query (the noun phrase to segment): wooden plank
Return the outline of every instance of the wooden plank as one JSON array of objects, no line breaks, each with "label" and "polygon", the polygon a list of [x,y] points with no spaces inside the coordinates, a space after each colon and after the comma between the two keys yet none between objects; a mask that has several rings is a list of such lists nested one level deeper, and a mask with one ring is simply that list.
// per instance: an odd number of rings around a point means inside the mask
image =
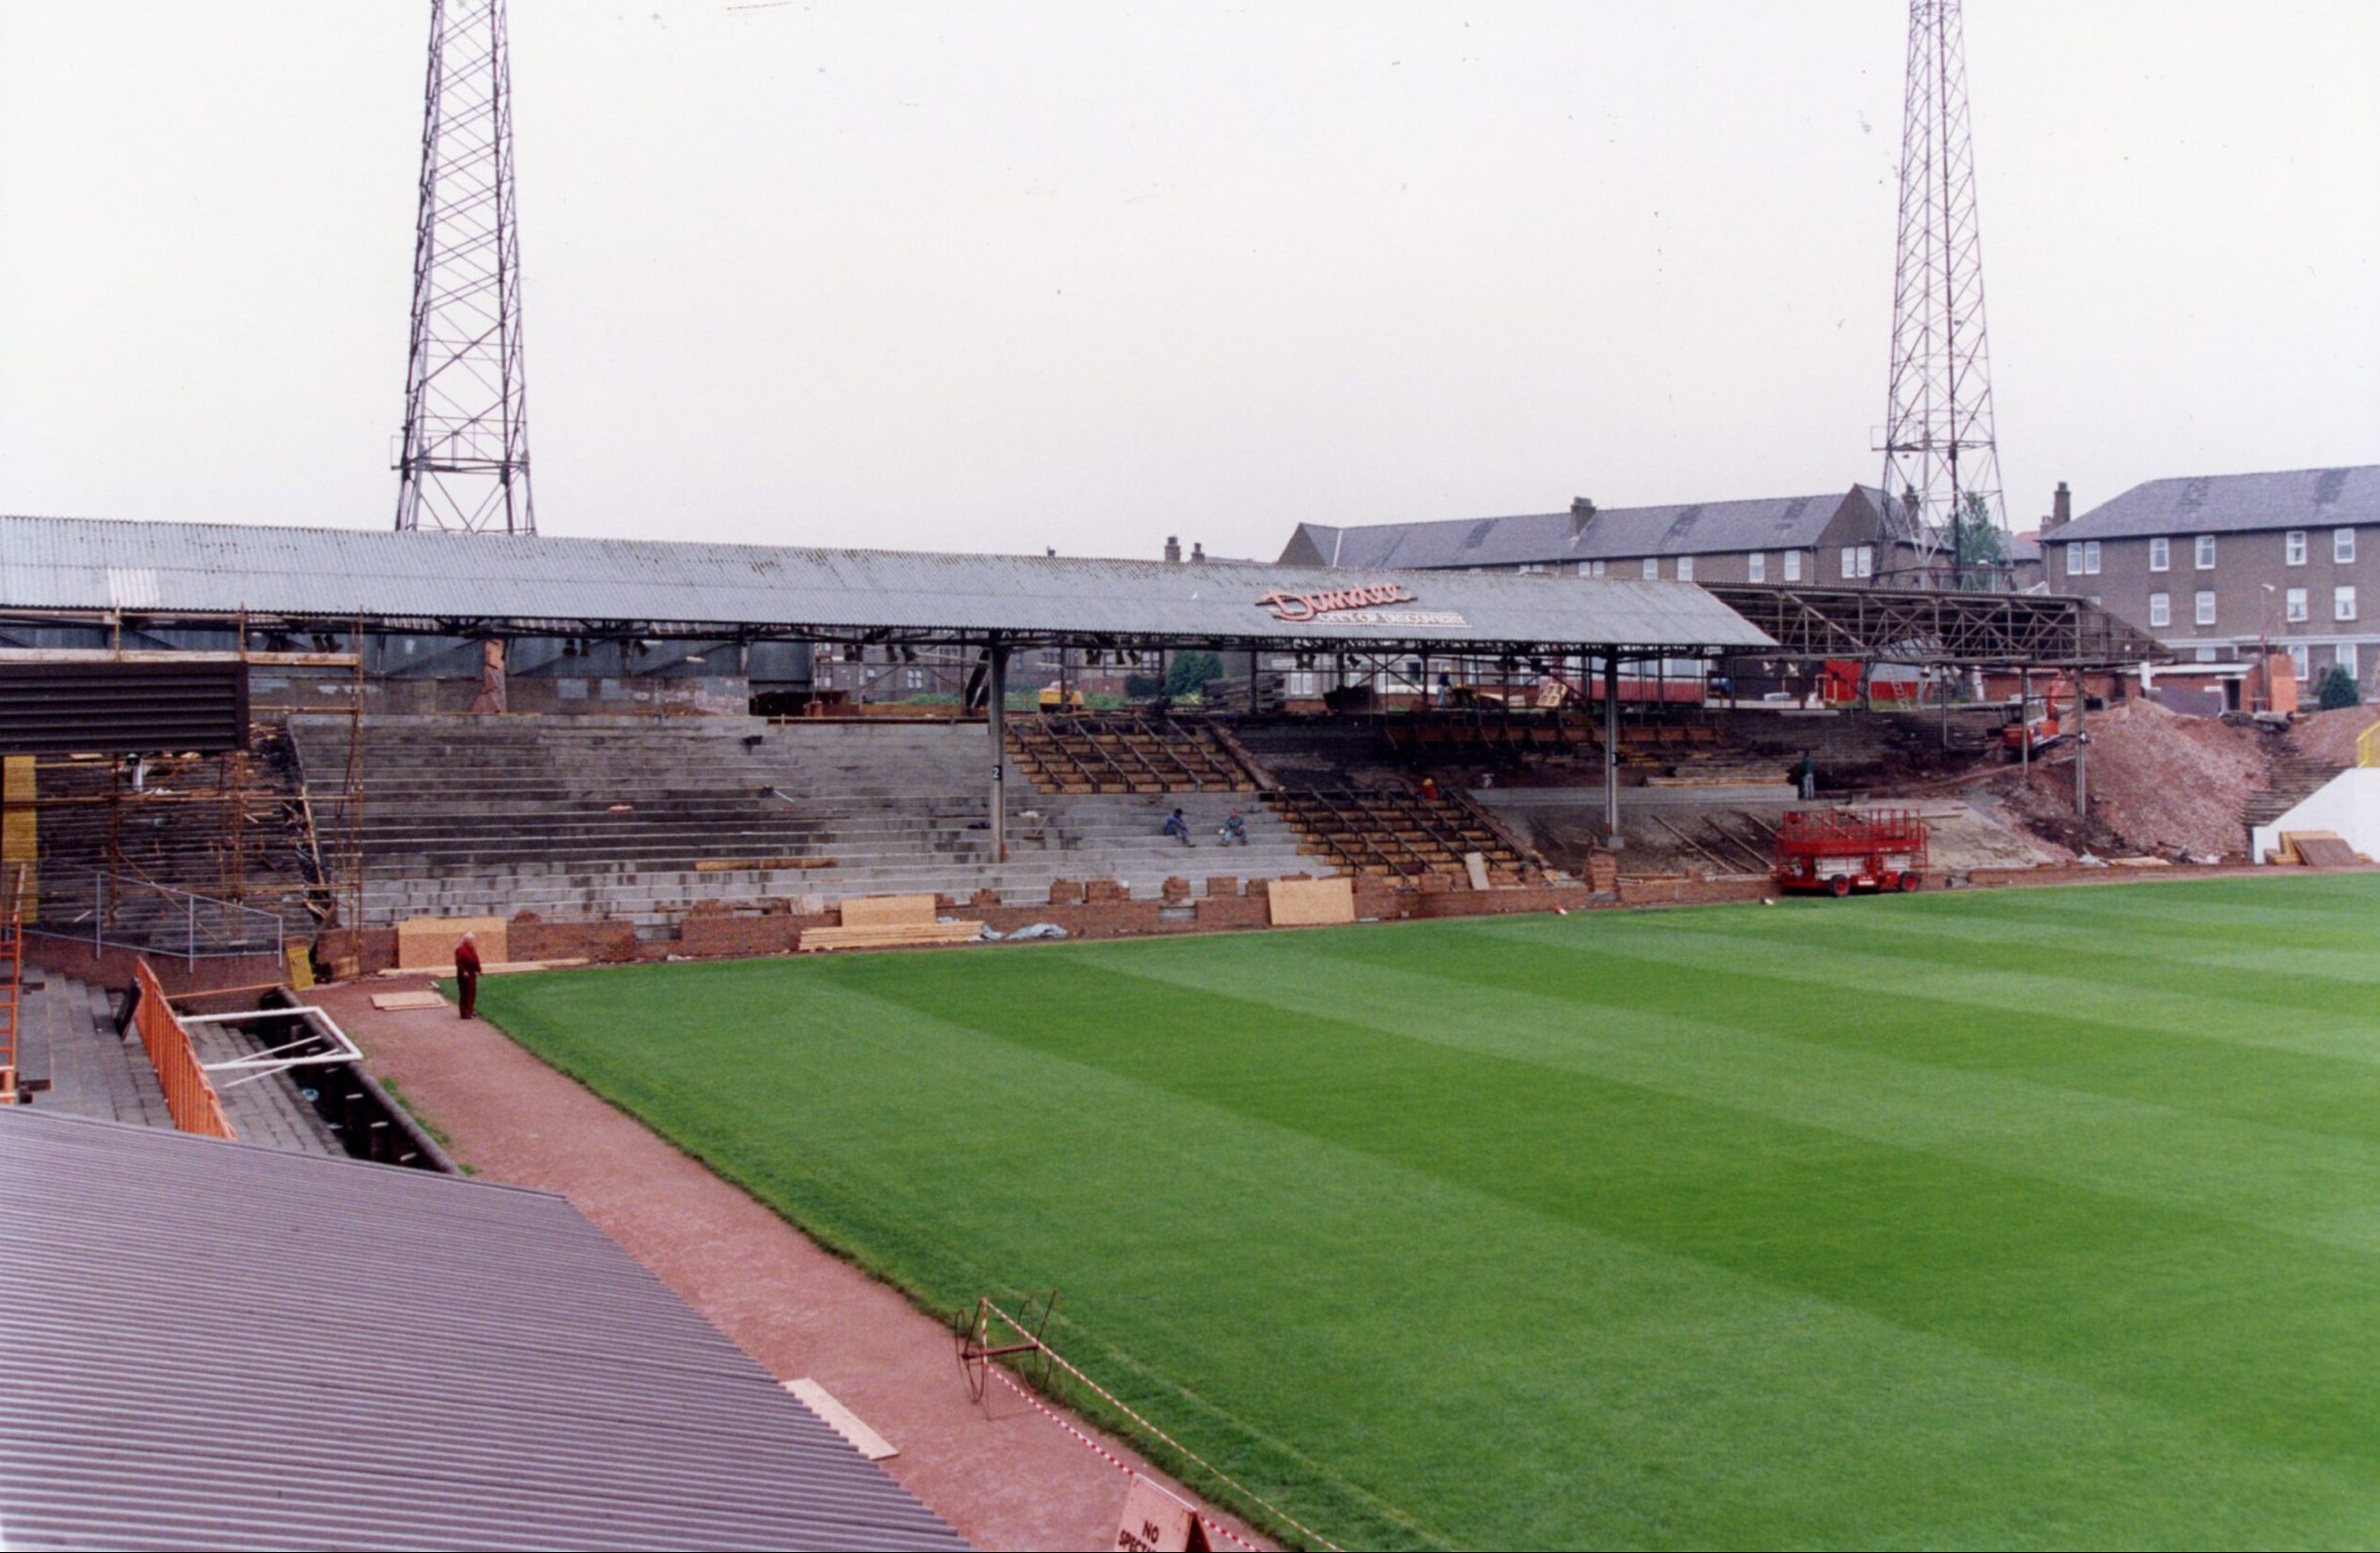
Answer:
[{"label": "wooden plank", "polygon": [[782,1382],[784,1388],[801,1401],[869,1460],[879,1461],[898,1456],[897,1449],[853,1413],[813,1379],[801,1378]]},{"label": "wooden plank", "polygon": [[1352,882],[1345,877],[1318,880],[1273,880],[1268,882],[1270,920],[1275,926],[1346,924],[1355,920]]},{"label": "wooden plank", "polygon": [[405,969],[446,966],[450,975],[456,945],[467,933],[472,934],[483,963],[507,960],[507,921],[500,918],[441,918],[419,917],[400,922],[397,929],[397,964]]},{"label": "wooden plank", "polygon": [[776,858],[696,860],[693,871],[704,873],[771,870],[805,870],[823,869],[837,866],[836,859],[810,857],[781,857]]},{"label": "wooden plank", "polygon": [[1471,888],[1483,891],[1491,888],[1484,856],[1480,851],[1466,851],[1463,856],[1463,860]]},{"label": "wooden plank", "polygon": [[410,1010],[449,1008],[446,999],[437,993],[428,991],[407,991],[372,994],[370,1000],[374,1008],[383,1011]]},{"label": "wooden plank", "polygon": [[932,895],[848,897],[839,903],[841,925],[846,928],[934,923],[938,899]]}]

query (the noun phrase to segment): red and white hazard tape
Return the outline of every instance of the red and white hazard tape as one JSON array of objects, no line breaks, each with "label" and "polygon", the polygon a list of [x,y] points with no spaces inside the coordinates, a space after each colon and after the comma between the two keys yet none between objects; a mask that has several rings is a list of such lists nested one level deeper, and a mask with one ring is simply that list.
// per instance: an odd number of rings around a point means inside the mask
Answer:
[{"label": "red and white hazard tape", "polygon": [[[1139,1476],[1137,1469],[1105,1446],[1093,1437],[1048,1406],[1005,1372],[995,1367],[993,1373],[1021,1398],[1065,1432],[1120,1471],[1129,1476]],[[1240,1535],[1230,1528],[1201,1513],[1193,1511],[1210,1532],[1219,1535],[1255,1553],[1260,1553],[1259,1546]]]},{"label": "red and white hazard tape", "polygon": [[[1042,1357],[1060,1367],[1153,1436],[1228,1486],[1232,1487],[1331,1553],[1344,1553],[1339,1547],[1187,1448],[1046,1345],[1002,1308],[986,1299],[984,1307],[1034,1344]],[[995,1373],[1046,1414],[1050,1415],[1110,1462],[1127,1472],[1134,1471],[1032,1396],[995,1366]],[[1256,1546],[1202,1515],[1201,1521],[1245,1547]]]}]

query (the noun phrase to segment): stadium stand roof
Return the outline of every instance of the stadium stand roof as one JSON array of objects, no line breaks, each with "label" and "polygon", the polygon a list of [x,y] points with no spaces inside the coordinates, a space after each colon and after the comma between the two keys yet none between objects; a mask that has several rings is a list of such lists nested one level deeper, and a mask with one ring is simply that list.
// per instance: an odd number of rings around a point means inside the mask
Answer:
[{"label": "stadium stand roof", "polygon": [[0,516],[0,610],[14,614],[138,617],[154,623],[199,618],[380,625],[458,634],[491,628],[601,634],[773,635],[879,642],[984,641],[1248,648],[1755,650],[1773,644],[1734,613],[1692,585],[1614,579],[1589,584],[1515,575],[1348,571],[1273,564],[1194,563]]},{"label": "stadium stand roof", "polygon": [[9,1547],[963,1547],[951,1531],[558,1197],[430,1173],[14,1110],[0,1113],[0,1189],[10,1233],[0,1252],[0,1324],[10,1369],[0,1394],[0,1533]]},{"label": "stadium stand roof", "polygon": [[1281,556],[1284,563],[1347,567],[1386,567],[1437,570],[1561,563],[1584,560],[1810,548],[1847,505],[1881,510],[1882,495],[1870,487],[1855,486],[1841,494],[1596,510],[1582,525],[1570,512],[1481,518],[1353,526],[1300,524]]},{"label": "stadium stand roof", "polygon": [[2045,543],[2358,526],[2380,524],[2380,465],[2155,480],[2138,485],[2045,535]]}]

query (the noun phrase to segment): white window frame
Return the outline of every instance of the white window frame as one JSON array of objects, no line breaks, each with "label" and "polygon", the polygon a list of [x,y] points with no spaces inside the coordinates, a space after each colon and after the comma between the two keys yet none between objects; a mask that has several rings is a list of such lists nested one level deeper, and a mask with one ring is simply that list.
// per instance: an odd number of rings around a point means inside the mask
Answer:
[{"label": "white window frame", "polygon": [[2334,621],[2354,621],[2358,619],[2356,589],[2354,585],[2339,585],[2334,588]]},{"label": "white window frame", "polygon": [[1675,569],[1677,581],[1691,582],[1694,576],[1694,558],[1688,555],[1677,557]]},{"label": "white window frame", "polygon": [[2069,541],[2066,545],[2065,571],[2069,577],[2082,575],[2083,544],[2077,541]]},{"label": "white window frame", "polygon": [[1754,584],[1764,584],[1766,580],[1766,554],[1763,550],[1748,553],[1748,582]]},{"label": "white window frame", "polygon": [[1864,544],[1858,547],[1858,576],[1862,579],[1872,578],[1874,574],[1875,555],[1875,546],[1871,544]]},{"label": "white window frame", "polygon": [[2303,530],[2286,530],[2284,537],[2284,564],[2290,566],[2301,566],[2307,564],[2308,553],[2307,532]]},{"label": "white window frame", "polygon": [[2309,607],[2308,590],[2300,587],[2287,589],[2284,595],[2284,621],[2293,623],[2308,621],[2309,618]]},{"label": "white window frame", "polygon": [[2287,645],[2286,651],[2291,662],[2294,676],[2301,684],[2311,679],[2310,649],[2304,643]]},{"label": "white window frame", "polygon": [[1520,575],[1544,575],[1549,570],[1545,563],[1524,563],[1519,566],[1518,571]]},{"label": "white window frame", "polygon": [[2352,680],[2360,679],[2358,645],[2353,642],[2338,643],[2334,649],[2334,662],[2337,666],[2344,670]]},{"label": "white window frame", "polygon": [[2085,574],[2090,575],[2100,575],[2101,569],[2101,545],[2098,540],[2084,542],[2084,566]]},{"label": "white window frame", "polygon": [[2217,624],[2217,600],[2215,591],[2211,590],[2201,590],[2196,591],[2194,601],[2194,624],[2201,626],[2210,626]]},{"label": "white window frame", "polygon": [[1646,557],[1642,563],[1642,580],[1659,580],[1659,562],[1658,557]]},{"label": "white window frame", "polygon": [[1793,583],[1802,581],[1803,568],[1803,553],[1797,550],[1783,551],[1783,582]]},{"label": "white window frame", "polygon": [[2153,628],[2168,627],[2171,623],[2171,596],[2164,592],[2153,592],[2149,597],[2149,624]]},{"label": "white window frame", "polygon": [[2164,573],[2170,570],[2170,545],[2168,537],[2161,536],[2149,539],[2149,570],[2153,573]]},{"label": "white window frame", "polygon": [[2194,545],[2194,568],[2201,571],[2213,570],[2216,565],[2216,537],[2209,534],[2196,536]]},{"label": "white window frame", "polygon": [[2339,564],[2352,564],[2356,558],[2356,530],[2351,527],[2341,527],[2333,530],[2333,561]]}]

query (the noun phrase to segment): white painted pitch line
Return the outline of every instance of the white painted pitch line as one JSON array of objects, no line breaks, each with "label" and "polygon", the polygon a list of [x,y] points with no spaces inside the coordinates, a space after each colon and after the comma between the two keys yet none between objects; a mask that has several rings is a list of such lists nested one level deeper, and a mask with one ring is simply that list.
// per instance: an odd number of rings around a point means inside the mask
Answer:
[{"label": "white painted pitch line", "polygon": [[782,1382],[784,1388],[807,1406],[870,1461],[879,1461],[899,1455],[898,1449],[869,1426],[814,1380],[802,1378]]}]

